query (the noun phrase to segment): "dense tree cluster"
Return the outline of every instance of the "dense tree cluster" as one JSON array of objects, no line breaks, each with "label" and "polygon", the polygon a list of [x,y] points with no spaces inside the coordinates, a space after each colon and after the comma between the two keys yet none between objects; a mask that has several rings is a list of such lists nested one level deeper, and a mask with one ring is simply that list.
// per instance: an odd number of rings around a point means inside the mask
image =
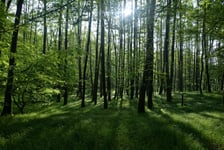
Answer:
[{"label": "dense tree cluster", "polygon": [[177,91],[181,92],[188,91],[199,91],[202,95],[204,90],[208,92],[217,91],[223,91],[224,77],[224,57],[223,53],[224,21],[224,3],[220,0],[136,0],[55,0],[19,0],[15,2],[10,0],[1,0],[0,6],[0,92],[4,97],[2,115],[12,114],[12,103],[16,104],[22,113],[27,102],[54,100],[58,102],[63,98],[64,105],[68,104],[69,96],[76,95],[81,101],[81,106],[85,107],[86,96],[90,95],[96,105],[99,97],[103,97],[104,106],[106,110],[109,101],[128,97],[132,100],[138,99],[138,112],[145,112],[145,101],[147,96],[147,105],[149,109],[153,108],[153,93],[165,94],[168,102],[172,101],[172,93]]}]

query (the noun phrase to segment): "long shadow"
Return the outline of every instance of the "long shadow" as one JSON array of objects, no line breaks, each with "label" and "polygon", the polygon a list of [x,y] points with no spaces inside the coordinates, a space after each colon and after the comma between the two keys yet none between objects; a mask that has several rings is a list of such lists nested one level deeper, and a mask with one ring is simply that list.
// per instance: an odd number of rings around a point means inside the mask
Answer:
[{"label": "long shadow", "polygon": [[190,124],[186,123],[176,120],[175,120],[168,115],[162,112],[160,113],[164,119],[168,122],[169,122],[169,126],[177,126],[175,127],[176,131],[178,128],[182,134],[183,133],[193,136],[193,139],[197,140],[201,145],[202,143],[203,149],[207,149],[212,150],[216,149],[217,147],[216,143],[204,135],[202,135],[202,133],[196,129],[191,126]]},{"label": "long shadow", "polygon": [[[12,149],[25,150],[31,149],[35,150],[42,149],[44,144],[45,149],[134,149],[154,148],[159,147],[159,144],[153,142],[156,136],[156,131],[160,131],[159,126],[163,126],[164,122],[159,120],[160,119],[145,115],[140,116],[135,112],[128,109],[119,109],[119,111],[109,110],[102,110],[101,105],[90,109],[80,109],[78,113],[74,112],[65,112],[61,114],[55,114],[44,117],[33,118],[28,120],[26,120],[19,118],[4,118],[5,124],[0,133],[1,136],[7,139],[4,145],[1,145],[0,149]],[[148,130],[150,125],[156,124],[156,130]],[[167,134],[172,134],[172,131],[166,130]],[[147,143],[154,143],[154,146],[151,146]]]},{"label": "long shadow", "polygon": [[[142,114],[137,114],[137,100],[126,100],[122,103],[129,103],[129,108],[124,107],[120,108],[119,106],[111,104],[108,110],[103,110],[103,104],[101,103],[95,106],[90,105],[83,109],[78,105],[74,105],[74,108],[67,106],[63,107],[59,106],[53,106],[52,109],[63,109],[57,113],[52,113],[50,109],[44,109],[40,112],[44,114],[50,114],[45,116],[37,116],[33,118],[24,119],[23,116],[14,118],[4,118],[0,123],[2,126],[0,132],[0,136],[5,138],[5,143],[0,142],[0,149],[10,150],[11,149],[26,150],[30,149],[34,150],[45,149],[92,149],[138,149],[153,149],[193,149],[184,135],[190,134],[201,144],[200,148],[209,149],[215,149],[215,145],[210,139],[203,135],[189,124],[172,119],[169,115],[165,114],[158,109]],[[165,106],[171,112],[173,107],[178,107],[174,109],[175,112],[180,114],[184,111],[189,111],[185,109],[180,111],[178,106],[176,103]]]},{"label": "long shadow", "polygon": [[157,107],[160,108],[166,108],[170,110],[171,112],[176,113],[185,113],[189,112],[200,113],[205,111],[216,112],[224,112],[224,108],[222,104],[222,99],[221,95],[213,94],[199,95],[201,94],[195,93],[185,93],[184,98],[184,106],[181,106],[181,95],[179,94],[175,94],[174,98],[173,96],[173,100],[170,104],[166,102],[164,97],[155,96],[155,101],[157,101]]}]

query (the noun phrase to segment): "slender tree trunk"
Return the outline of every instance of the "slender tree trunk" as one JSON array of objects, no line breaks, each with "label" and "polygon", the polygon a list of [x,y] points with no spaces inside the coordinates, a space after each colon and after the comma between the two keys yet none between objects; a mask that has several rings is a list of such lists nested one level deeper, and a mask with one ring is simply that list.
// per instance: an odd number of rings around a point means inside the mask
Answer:
[{"label": "slender tree trunk", "polygon": [[[140,88],[140,74],[139,70],[140,66],[140,62],[139,62],[141,59],[140,60],[142,47],[141,46],[143,45],[141,39],[141,33],[139,33],[137,37],[138,39],[138,49],[136,49],[137,53],[136,60],[136,74],[137,72],[136,76],[137,74],[136,79],[136,86],[135,97],[138,98],[139,98]],[[140,17],[139,17],[139,23],[141,26],[142,22],[142,18]],[[142,31],[140,30],[144,27],[139,26],[139,31]],[[140,0],[140,5],[142,5],[142,0]],[[136,16],[135,18],[137,18]]]},{"label": "slender tree trunk", "polygon": [[[205,35],[203,36],[205,36],[203,40],[204,41],[204,45],[205,59],[205,69],[206,77],[207,89],[209,93],[211,93],[211,89],[210,78],[209,70],[208,57],[208,43],[206,31],[206,25],[204,25],[203,28],[205,28],[203,31]],[[205,9],[205,24],[206,22],[206,7]]]},{"label": "slender tree trunk", "polygon": [[196,89],[196,83],[195,85],[196,81],[195,82],[196,78],[196,52],[197,51],[193,50],[193,71],[192,84],[192,90],[195,91]]},{"label": "slender tree trunk", "polygon": [[99,70],[99,66],[100,62],[99,58],[98,49],[99,33],[99,29],[100,17],[100,12],[99,5],[97,5],[97,27],[96,36],[96,40],[95,55],[95,69],[94,80],[93,95],[92,100],[95,104],[96,106],[97,102],[97,94],[98,86]]},{"label": "slender tree trunk", "polygon": [[102,78],[101,83],[102,81],[102,87],[104,99],[104,109],[107,109],[108,107],[107,97],[106,88],[105,72],[105,46],[104,48],[105,44],[105,40],[104,42],[105,34],[105,28],[104,19],[105,7],[104,0],[99,1],[101,2],[101,41],[100,45],[101,57],[101,74]]},{"label": "slender tree trunk", "polygon": [[86,49],[86,53],[84,65],[83,75],[83,79],[82,94],[83,94],[82,97],[81,107],[85,107],[85,97],[86,83],[87,77],[86,75],[87,65],[89,54],[91,41],[90,36],[91,38],[91,33],[92,17],[93,1],[91,1],[91,9],[89,13],[89,17],[88,32],[87,38]]},{"label": "slender tree trunk", "polygon": [[11,4],[12,0],[8,0],[7,2],[6,9],[7,13],[9,9]]},{"label": "slender tree trunk", "polygon": [[[128,74],[126,79],[127,81],[127,85],[126,85],[127,87],[126,92],[128,97],[130,94],[130,99],[132,99],[131,97],[131,93],[130,93],[132,89],[131,90],[132,86],[131,88],[132,72],[133,74],[132,67],[133,67],[132,64],[133,66],[132,61],[133,63],[132,58],[132,52],[133,54],[132,49],[132,26],[130,25],[127,30],[128,30],[127,37],[128,38],[127,45],[127,64],[129,64],[127,68],[128,70]],[[128,23],[129,25],[129,22]]]},{"label": "slender tree trunk", "polygon": [[174,11],[173,26],[172,35],[172,39],[171,54],[171,65],[170,76],[170,80],[171,94],[173,89],[173,88],[174,68],[174,60],[175,62],[174,58],[175,50],[174,52],[175,47],[176,33],[175,35],[176,27],[176,13],[177,1],[175,0],[173,0],[173,3],[174,7],[173,5],[174,9],[173,7]]},{"label": "slender tree trunk", "polygon": [[12,95],[14,75],[14,71],[16,66],[15,60],[15,56],[17,49],[18,34],[19,30],[18,25],[19,27],[20,22],[20,18],[22,11],[23,0],[18,0],[17,4],[16,17],[15,15],[14,29],[12,37],[10,52],[9,63],[8,75],[7,77],[6,88],[5,92],[4,103],[3,110],[1,114],[2,116],[4,115],[8,115],[12,114]]},{"label": "slender tree trunk", "polygon": [[66,105],[68,101],[68,80],[67,69],[68,61],[67,63],[68,48],[68,23],[69,19],[68,21],[69,17],[69,6],[67,6],[66,11],[66,15],[65,30],[65,38],[64,42],[65,50],[65,55],[64,62],[65,60],[64,64],[65,62],[64,69],[65,82],[64,85],[64,96],[63,94],[64,98],[64,105]]},{"label": "slender tree trunk", "polygon": [[[62,61],[61,60],[60,54],[62,50],[62,26],[61,28],[62,24],[62,11],[59,12],[58,28],[58,45],[59,57],[58,55],[59,62],[60,62]],[[57,93],[57,102],[60,102],[61,96],[60,92],[58,95]],[[61,64],[62,63],[60,63],[58,65],[59,72],[61,69]],[[58,85],[58,89],[62,90],[61,89],[61,85]],[[61,0],[61,4],[62,4],[62,0]]]},{"label": "slender tree trunk", "polygon": [[78,41],[78,65],[79,79],[78,86],[77,95],[81,100],[82,98],[82,94],[83,96],[82,91],[82,43],[81,45],[82,39],[81,41],[82,37],[82,22],[81,20],[78,24],[78,33],[77,37]]},{"label": "slender tree trunk", "polygon": [[109,16],[108,29],[108,44],[107,59],[107,89],[108,101],[111,101],[111,14],[110,5],[110,1],[108,1],[108,8],[110,9],[108,9],[110,12]]},{"label": "slender tree trunk", "polygon": [[[44,15],[44,31],[43,35],[44,33],[43,38],[43,54],[47,53],[46,52],[47,42],[47,22],[46,15]],[[48,12],[47,11],[47,1],[45,0],[43,1],[44,5],[44,13]]]},{"label": "slender tree trunk", "polygon": [[138,45],[137,44],[137,36],[138,24],[138,20],[137,5],[138,0],[135,0],[134,7],[135,5],[134,10],[134,39],[133,43],[134,45],[133,64],[133,74],[134,72],[133,76],[134,80],[131,82],[133,82],[131,87],[132,87],[131,97],[133,98],[135,93],[133,93],[138,91],[138,78],[137,73],[138,75],[138,71],[137,67],[138,68],[136,64],[137,60],[137,57],[136,57]]},{"label": "slender tree trunk", "polygon": [[153,45],[154,29],[154,20],[155,14],[156,0],[152,0],[150,4],[150,0],[147,0],[147,36],[146,51],[146,55],[144,67],[143,78],[141,85],[139,99],[138,108],[138,112],[140,113],[145,112],[145,93],[147,90],[148,98],[148,108],[152,109],[153,105],[152,101],[153,87],[153,59],[154,49]]},{"label": "slender tree trunk", "polygon": [[[200,80],[200,58],[199,54],[200,56],[199,41],[199,33],[196,33],[196,66],[195,77],[196,75],[195,79],[196,91],[200,90],[200,82],[199,84]],[[197,21],[197,28],[199,26],[198,19]]]},{"label": "slender tree trunk", "polygon": [[[123,82],[122,78],[123,80],[123,74],[124,70],[122,70],[123,66],[124,53],[123,52],[124,50],[123,45],[125,44],[123,44],[124,26],[123,15],[121,12],[120,16],[120,20],[119,21],[120,25],[119,32],[119,39],[120,37],[119,42],[119,64],[118,68],[119,72],[118,70],[119,76],[118,84],[119,86],[118,85],[119,91],[119,95],[122,100],[123,97],[123,89],[124,87]],[[120,9],[123,9],[121,4]]]},{"label": "slender tree trunk", "polygon": [[[120,92],[121,99],[123,99],[123,95],[125,90],[126,90],[125,87],[125,83],[126,85],[125,80],[125,67],[126,63],[125,65],[126,60],[125,62],[126,58],[126,23],[127,21],[125,17],[123,15],[122,23],[123,21],[123,49],[122,60],[121,71],[122,69],[121,74],[122,72],[121,79],[121,94]],[[126,8],[126,0],[124,0],[123,10],[124,9]]]},{"label": "slender tree trunk", "polygon": [[201,62],[201,67],[200,82],[200,94],[203,94],[202,82],[203,78],[204,66],[204,57],[207,45],[206,42],[207,44],[206,37],[206,24],[205,26],[206,22],[206,8],[204,8],[204,15],[203,20],[202,35],[202,47]]},{"label": "slender tree trunk", "polygon": [[[160,71],[163,73],[164,72],[164,68],[163,61],[164,63],[163,56],[163,49],[162,44],[160,44]],[[162,95],[164,88],[164,78],[163,74],[162,76],[161,78],[161,74],[159,80],[160,78],[159,96],[160,95]],[[161,17],[160,28],[160,43],[164,43],[163,42],[163,20]]]},{"label": "slender tree trunk", "polygon": [[118,87],[119,87],[118,84],[118,62],[117,64],[118,60],[117,48],[115,40],[116,40],[115,37],[115,35],[113,35],[113,42],[115,54],[115,92],[114,99],[118,98],[118,90],[119,92]]},{"label": "slender tree trunk", "polygon": [[[182,13],[180,13],[179,16],[180,23],[179,27],[180,26],[179,28],[180,32],[179,37],[180,35],[180,43],[179,47],[180,45],[179,59],[179,63],[178,78],[179,78],[178,87],[180,92],[183,92],[183,36],[182,21]],[[180,3],[182,2],[181,1],[181,0],[180,1]],[[181,5],[183,4],[181,4],[179,4]],[[180,6],[181,7],[183,6]]]},{"label": "slender tree trunk", "polygon": [[166,88],[167,100],[169,103],[172,99],[171,92],[171,86],[169,72],[169,42],[170,26],[170,18],[171,4],[171,0],[167,0],[167,5],[168,5],[167,9],[166,24],[165,40],[164,43],[164,64],[166,76]]}]

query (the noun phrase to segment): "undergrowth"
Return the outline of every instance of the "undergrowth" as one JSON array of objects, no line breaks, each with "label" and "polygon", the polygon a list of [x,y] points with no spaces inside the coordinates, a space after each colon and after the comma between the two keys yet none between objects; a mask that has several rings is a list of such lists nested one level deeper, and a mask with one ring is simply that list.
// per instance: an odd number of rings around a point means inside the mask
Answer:
[{"label": "undergrowth", "polygon": [[164,97],[158,95],[154,96],[154,106],[153,110],[148,110],[143,114],[137,114],[137,100],[131,100],[127,99],[119,100],[114,100],[109,103],[109,108],[106,110],[103,109],[102,99],[96,106],[88,100],[86,108],[80,108],[80,101],[75,100],[70,102],[67,106],[62,106],[62,104],[54,102],[34,104],[30,104],[24,109],[25,114],[17,114],[12,117],[0,117],[0,149],[5,150],[62,150],[66,149],[70,150],[107,149],[115,149],[146,150],[144,149],[156,150],[160,149],[165,150],[186,149],[224,149],[224,108],[222,105],[221,96],[217,94],[205,94],[202,96],[196,93],[186,93],[184,99],[184,106],[181,106],[181,97],[178,93],[174,95],[173,102],[167,103]]}]

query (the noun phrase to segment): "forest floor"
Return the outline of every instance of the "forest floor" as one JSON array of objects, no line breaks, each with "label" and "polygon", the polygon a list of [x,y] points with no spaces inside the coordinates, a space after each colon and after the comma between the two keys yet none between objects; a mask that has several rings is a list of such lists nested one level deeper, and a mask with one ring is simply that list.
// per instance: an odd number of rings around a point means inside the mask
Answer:
[{"label": "forest floor", "polygon": [[102,99],[96,106],[89,101],[85,108],[80,108],[80,101],[70,100],[69,104],[65,106],[60,103],[50,102],[46,103],[30,104],[26,106],[24,114],[17,114],[12,117],[0,117],[0,149],[5,150],[77,150],[81,149],[86,150],[90,149],[103,150],[115,149],[128,150],[168,150],[201,149],[218,150],[224,149],[224,108],[221,95],[215,94],[205,94],[202,96],[196,93],[186,93],[184,106],[181,106],[181,96],[175,93],[173,103],[167,103],[164,97],[154,96],[154,110],[147,110],[145,114],[137,114],[137,100],[129,100],[127,99],[110,102],[107,110],[103,109]]}]

